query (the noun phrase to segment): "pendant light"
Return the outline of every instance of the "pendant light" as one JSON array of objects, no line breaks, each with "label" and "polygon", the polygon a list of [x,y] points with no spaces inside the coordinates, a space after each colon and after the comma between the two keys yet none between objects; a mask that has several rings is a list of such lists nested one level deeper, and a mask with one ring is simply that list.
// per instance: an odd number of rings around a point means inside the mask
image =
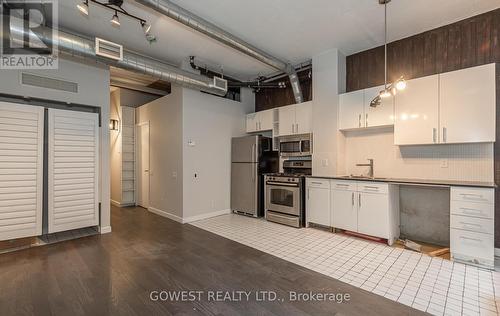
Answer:
[{"label": "pendant light", "polygon": [[387,60],[387,4],[392,0],[379,0],[379,4],[384,5],[384,90],[380,91],[379,95],[374,98],[370,103],[370,107],[376,107],[381,104],[383,98],[387,98],[395,95],[399,91],[406,89],[406,82],[404,77],[400,77],[396,82],[389,84],[387,80],[388,75]]}]

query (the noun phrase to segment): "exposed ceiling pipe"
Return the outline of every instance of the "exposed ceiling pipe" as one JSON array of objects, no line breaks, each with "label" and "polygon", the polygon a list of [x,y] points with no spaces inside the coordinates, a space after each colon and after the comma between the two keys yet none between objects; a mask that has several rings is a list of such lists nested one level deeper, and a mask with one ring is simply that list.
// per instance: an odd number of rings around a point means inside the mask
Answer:
[{"label": "exposed ceiling pipe", "polygon": [[[146,75],[158,80],[162,80],[180,85],[186,87],[203,91],[223,96],[228,92],[214,87],[212,79],[185,71],[178,68],[145,56],[140,55],[127,50],[123,51],[123,60],[119,61],[101,57],[96,55],[95,48],[95,41],[79,36],[64,32],[60,30],[53,35],[50,29],[43,27],[38,27],[35,35],[34,31],[26,33],[23,28],[18,28],[11,24],[10,33],[10,40],[18,41],[22,42],[29,38],[32,42],[37,38],[46,44],[51,44],[52,47],[57,48],[60,53],[67,55],[98,61],[108,65],[127,70],[143,75]],[[4,32],[0,32],[0,37],[9,36],[4,29]]]},{"label": "exposed ceiling pipe", "polygon": [[238,38],[230,33],[225,31],[212,23],[192,13],[168,0],[135,0],[135,1],[160,13],[181,23],[214,39],[245,54],[250,56],[272,67],[289,75],[295,98],[296,103],[303,103],[303,98],[302,91],[299,80],[294,67],[290,64],[272,56]]}]

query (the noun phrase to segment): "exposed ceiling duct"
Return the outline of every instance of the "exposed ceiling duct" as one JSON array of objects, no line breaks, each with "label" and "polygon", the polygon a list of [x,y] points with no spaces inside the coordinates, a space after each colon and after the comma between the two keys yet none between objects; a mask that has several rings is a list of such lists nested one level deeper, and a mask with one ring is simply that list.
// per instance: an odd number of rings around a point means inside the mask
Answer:
[{"label": "exposed ceiling duct", "polygon": [[[46,44],[58,49],[59,53],[82,58],[98,61],[111,66],[131,71],[138,74],[146,75],[158,80],[162,80],[177,84],[186,87],[199,90],[218,95],[223,96],[228,92],[216,87],[213,79],[185,71],[154,59],[137,54],[123,49],[123,60],[115,60],[101,57],[96,55],[95,45],[95,41],[89,39],[64,32],[60,30],[53,35],[50,29],[42,27],[38,27],[35,34],[33,29],[31,32],[25,33],[24,29],[11,25],[10,32],[10,40],[24,41],[27,39],[35,40],[35,36]],[[1,32],[0,37],[9,36],[6,32]]]},{"label": "exposed ceiling duct", "polygon": [[260,61],[272,67],[289,75],[295,98],[296,103],[303,103],[303,98],[302,91],[296,71],[292,65],[268,54],[227,32],[210,22],[167,0],[135,0],[135,1],[183,24],[212,38],[220,42]]}]

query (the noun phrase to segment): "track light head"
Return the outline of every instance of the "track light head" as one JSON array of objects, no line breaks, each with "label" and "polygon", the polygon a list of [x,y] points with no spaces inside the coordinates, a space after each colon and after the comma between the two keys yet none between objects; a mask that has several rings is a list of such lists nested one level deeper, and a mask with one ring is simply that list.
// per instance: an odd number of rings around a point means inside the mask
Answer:
[{"label": "track light head", "polygon": [[80,12],[84,15],[88,16],[89,14],[89,9],[88,0],[86,0],[82,3],[77,4],[77,7]]},{"label": "track light head", "polygon": [[117,11],[115,11],[115,13],[110,21],[110,22],[113,26],[120,27],[121,24],[118,16]]},{"label": "track light head", "polygon": [[150,32],[151,31],[152,25],[146,22],[141,22],[141,25],[145,35],[148,35]]}]

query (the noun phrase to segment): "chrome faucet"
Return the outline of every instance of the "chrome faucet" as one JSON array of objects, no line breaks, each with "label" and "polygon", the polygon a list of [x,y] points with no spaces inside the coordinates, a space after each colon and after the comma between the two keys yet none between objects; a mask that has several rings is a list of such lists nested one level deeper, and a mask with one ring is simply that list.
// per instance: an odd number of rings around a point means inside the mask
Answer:
[{"label": "chrome faucet", "polygon": [[368,175],[371,178],[375,177],[374,176],[374,159],[369,159],[367,160],[371,163],[367,164],[356,164],[356,166],[361,167],[370,167],[370,169]]}]

